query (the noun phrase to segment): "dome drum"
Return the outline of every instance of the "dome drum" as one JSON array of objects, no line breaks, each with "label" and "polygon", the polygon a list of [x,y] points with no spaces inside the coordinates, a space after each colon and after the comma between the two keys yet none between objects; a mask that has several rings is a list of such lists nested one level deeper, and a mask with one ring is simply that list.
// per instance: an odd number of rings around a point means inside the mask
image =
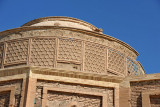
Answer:
[{"label": "dome drum", "polygon": [[[131,51],[126,51],[130,49],[128,49],[124,46],[120,45],[119,43],[98,37],[96,37],[89,35],[83,33],[66,30],[60,30],[54,29],[46,30],[34,30],[30,31],[30,30],[17,33],[13,33],[8,35],[0,40],[5,40],[5,42],[1,42],[0,46],[1,68],[6,68],[10,67],[23,65],[38,66],[55,68],[59,68],[69,70],[87,72],[98,74],[107,75],[121,76],[134,75],[141,75],[145,73],[141,65],[136,61],[135,62],[135,57],[129,56]],[[120,48],[116,47],[120,46]]]}]

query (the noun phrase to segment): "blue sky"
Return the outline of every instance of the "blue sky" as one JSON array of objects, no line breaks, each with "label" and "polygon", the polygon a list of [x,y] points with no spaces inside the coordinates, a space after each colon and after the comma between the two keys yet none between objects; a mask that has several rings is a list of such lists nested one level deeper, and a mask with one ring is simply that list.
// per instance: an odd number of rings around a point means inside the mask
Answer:
[{"label": "blue sky", "polygon": [[140,55],[136,58],[141,62],[147,74],[154,73],[160,73],[159,67],[160,65],[160,0],[0,0],[0,31],[2,31],[18,27],[31,20],[42,17],[51,16],[67,16],[77,18],[88,22],[94,25],[99,28],[103,28],[103,33],[112,36],[121,40],[125,42],[131,46],[138,51]]}]

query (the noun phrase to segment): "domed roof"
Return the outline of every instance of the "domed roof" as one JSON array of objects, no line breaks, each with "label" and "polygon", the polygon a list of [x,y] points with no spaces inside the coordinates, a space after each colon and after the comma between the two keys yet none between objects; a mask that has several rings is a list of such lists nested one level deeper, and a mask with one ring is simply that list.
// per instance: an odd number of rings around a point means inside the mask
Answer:
[{"label": "domed roof", "polygon": [[136,60],[138,53],[132,47],[125,43],[117,39],[107,35],[101,34],[101,30],[90,24],[81,20],[73,18],[67,17],[59,17],[46,17],[33,20],[25,24],[21,27],[0,32],[0,68],[4,68],[23,65],[48,67],[51,68],[55,68],[72,71],[81,71],[85,73],[92,73],[98,75],[123,76],[134,75],[138,75],[145,74],[144,70],[140,63]]},{"label": "domed roof", "polygon": [[58,26],[69,27],[82,29],[91,31],[95,31],[102,32],[102,31],[103,30],[99,29],[91,24],[81,20],[74,18],[69,17],[57,16],[52,17],[54,16],[50,17],[45,17],[36,19],[29,22],[23,25],[22,26],[22,27],[27,26]]}]

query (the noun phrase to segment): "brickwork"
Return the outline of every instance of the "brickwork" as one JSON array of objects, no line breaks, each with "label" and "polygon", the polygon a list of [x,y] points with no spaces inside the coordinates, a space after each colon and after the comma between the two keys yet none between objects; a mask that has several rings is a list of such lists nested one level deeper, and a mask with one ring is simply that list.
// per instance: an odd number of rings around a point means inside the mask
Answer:
[{"label": "brickwork", "polygon": [[[131,84],[131,106],[134,107],[142,107],[142,91],[148,91],[146,90],[150,91],[159,90],[160,88],[160,80],[149,80],[151,81],[137,82],[131,82],[130,86]],[[151,97],[151,102],[153,100]]]},{"label": "brickwork", "polygon": [[[0,94],[0,107],[10,106],[19,107],[19,106],[26,107],[118,107],[122,106],[141,107],[150,105],[148,102],[145,106],[145,101],[151,102],[152,107],[160,107],[160,102],[159,91],[155,91],[154,93],[148,93],[147,91],[160,90],[160,76],[151,76],[147,77],[141,64],[136,59],[139,54],[131,47],[127,44],[117,39],[102,33],[102,29],[99,29],[88,23],[77,19],[65,17],[47,17],[34,20],[26,24],[22,27],[0,32]],[[20,80],[22,75],[24,81]],[[27,69],[23,68],[25,66],[29,67]],[[145,95],[148,98],[143,99]],[[22,87],[22,81],[23,83],[23,90]]]},{"label": "brickwork", "polygon": [[3,57],[4,44],[0,44],[0,66],[2,66],[2,63],[3,59],[2,61]]},{"label": "brickwork", "polygon": [[40,107],[42,104],[42,96],[43,90],[43,86],[37,86],[36,89],[36,93],[34,105],[36,107]]},{"label": "brickwork", "polygon": [[59,39],[59,40],[58,59],[61,60],[71,61],[80,62],[82,61],[82,42],[74,39],[72,38],[63,38]]},{"label": "brickwork", "polygon": [[[136,60],[136,55],[136,54],[126,47],[121,44],[109,40],[104,38],[100,38],[93,35],[95,34],[86,34],[81,32],[66,30],[68,29],[42,29],[40,30],[32,30],[14,33],[5,36],[0,39],[1,45],[5,40],[7,44],[4,55],[5,55],[4,60],[3,57],[1,62],[5,61],[4,62],[4,67],[9,67],[29,64],[31,65],[38,66],[64,68],[65,70],[68,66],[72,70],[83,70],[89,72],[99,73],[103,74],[123,76],[123,75],[127,76],[126,72],[128,72],[126,68],[127,64],[126,63],[125,59],[128,58],[135,60]],[[144,71],[141,66],[138,65],[140,69],[137,70],[139,71],[132,70],[133,67],[129,66],[128,69],[129,71],[129,75],[137,75],[144,74]],[[108,55],[106,55],[106,51],[108,48]],[[73,65],[75,67],[72,67],[72,63],[73,64],[79,64],[77,65]],[[2,57],[2,56],[3,51],[1,54],[0,52],[0,57]],[[131,62],[127,62],[129,65],[133,65],[129,63]],[[27,39],[25,40],[21,40],[22,38]],[[31,41],[30,43],[28,39],[32,40]],[[119,73],[114,73],[117,72]]]},{"label": "brickwork", "polygon": [[108,102],[108,107],[114,107],[114,90],[113,89],[111,90],[112,89],[108,90],[107,95],[108,93],[108,99],[107,104]]},{"label": "brickwork", "polygon": [[56,107],[65,107],[73,102],[77,102],[77,105],[83,107],[102,107],[101,97],[92,96],[86,95],[82,95],[70,93],[66,93],[60,92],[62,93],[49,91],[48,94],[47,99],[47,103],[48,107],[53,107],[53,104]]},{"label": "brickwork", "polygon": [[41,29],[37,30],[38,29],[34,30],[30,30],[23,32],[25,31],[21,31],[15,34],[13,33],[9,34],[4,37],[1,38],[0,42],[5,41],[11,40],[16,38],[16,39],[24,37],[30,37],[43,36],[47,36],[62,37],[62,36],[65,37],[74,38],[83,40],[87,41],[85,40],[94,41],[96,43],[101,43],[99,44],[105,45],[110,47],[121,51],[121,52],[126,54],[126,56],[127,56],[135,60],[136,60],[137,55],[132,51],[123,45],[122,44],[124,43],[119,44],[119,43],[112,41],[107,40],[109,39],[103,38],[98,38],[95,36],[90,36],[90,35],[94,35],[93,33],[89,35],[88,34],[85,34],[81,32],[77,32],[65,29],[64,30],[60,29]]},{"label": "brickwork", "polygon": [[[0,88],[7,87],[15,86],[15,94],[14,95],[15,99],[15,103],[14,107],[19,107],[21,97],[22,85],[22,80],[11,80],[13,81],[0,82]],[[6,97],[8,97],[8,94],[6,94]],[[8,101],[8,100],[7,99],[7,101]]]},{"label": "brickwork", "polygon": [[160,95],[151,95],[150,98],[151,107],[160,107]]},{"label": "brickwork", "polygon": [[139,75],[143,75],[141,71],[140,66],[137,62],[132,60],[129,58],[127,58],[127,71],[129,76],[132,75],[137,75],[135,76]]},{"label": "brickwork", "polygon": [[88,42],[86,42],[85,45],[85,71],[93,72],[98,73],[105,73],[106,71],[105,67],[106,65],[106,61],[105,63],[106,59],[106,48],[103,46],[96,44]]},{"label": "brickwork", "polygon": [[[21,32],[14,34],[7,35],[7,36],[1,39],[0,38],[1,43],[3,39],[7,41],[6,50],[4,54],[5,56],[3,60],[3,57],[1,62],[5,61],[4,62],[4,67],[9,67],[23,65],[27,65],[25,64],[37,66],[64,68],[65,70],[67,67],[72,68],[69,70],[83,70],[89,72],[105,74],[112,75],[119,75],[117,76],[127,75],[126,72],[128,72],[129,70],[130,75],[137,75],[144,74],[144,72],[142,68],[138,65],[140,69],[135,73],[135,70],[132,70],[133,67],[129,66],[127,71],[126,67],[127,65],[125,59],[130,57],[130,59],[134,59],[135,61],[136,56],[133,52],[122,45],[118,44],[118,43],[107,40],[108,39],[94,37],[93,35],[84,34],[84,33],[67,30],[54,29],[54,30],[49,29],[45,30],[44,29],[40,30],[36,30]],[[4,52],[1,52],[0,56],[1,58]],[[28,38],[25,40],[21,40],[21,38]],[[128,65],[132,65],[128,60]],[[108,56],[106,52],[106,51],[108,48]],[[31,42],[28,42],[30,38]],[[8,40],[12,40],[13,41],[8,41]],[[135,63],[137,63],[136,60]],[[114,72],[119,72],[117,73]]]},{"label": "brickwork", "polygon": [[[68,103],[70,102],[71,104],[72,100],[78,101],[76,102],[79,103],[85,106],[81,106],[83,107],[89,107],[87,106],[94,107],[102,107],[101,102],[102,102],[101,97],[98,97],[90,95],[85,95],[73,94],[71,90],[76,90],[88,93],[93,92],[103,93],[103,94],[108,96],[106,103],[107,102],[109,106],[110,107],[114,107],[114,93],[113,89],[109,88],[104,88],[91,86],[87,86],[72,84],[68,84],[56,82],[46,81],[39,80],[37,83],[36,100],[37,103],[34,105],[41,105],[42,100],[43,96],[42,93],[44,85],[46,87],[60,88],[59,89],[59,90],[63,89],[67,89],[71,91],[70,93],[58,92],[49,92],[48,95],[48,104],[51,103],[51,104],[55,102],[57,104],[64,102]],[[58,107],[57,105],[56,107]]]},{"label": "brickwork", "polygon": [[54,67],[55,61],[54,63],[55,59],[55,39],[53,38],[36,38],[32,40],[31,53],[31,57],[30,61],[31,65],[37,66],[41,66]]},{"label": "brickwork", "polygon": [[0,92],[0,107],[9,107],[9,102],[10,96],[10,92]]},{"label": "brickwork", "polygon": [[112,70],[117,71],[122,74],[125,74],[125,62],[124,55],[121,53],[112,49],[108,49],[108,68]]},{"label": "brickwork", "polygon": [[18,40],[20,41],[15,41],[7,43],[6,56],[5,60],[5,64],[9,64],[12,63],[10,64],[19,63],[21,61],[22,62],[23,61],[27,62],[28,50],[28,40],[20,40],[22,41]]}]

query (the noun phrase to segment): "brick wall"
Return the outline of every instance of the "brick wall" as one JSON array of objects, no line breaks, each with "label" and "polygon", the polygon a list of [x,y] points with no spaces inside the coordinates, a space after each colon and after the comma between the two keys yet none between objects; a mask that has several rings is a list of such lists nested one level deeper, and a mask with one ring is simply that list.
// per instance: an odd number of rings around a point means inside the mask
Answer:
[{"label": "brick wall", "polygon": [[[151,92],[153,90],[160,90],[160,80],[151,80],[149,81],[136,82],[132,82],[130,83],[131,89],[131,107],[142,107],[142,91],[147,91]],[[156,101],[154,100],[157,100],[157,98],[151,97],[151,105],[154,107],[160,107],[160,102],[159,104],[154,102]]]},{"label": "brick wall", "polygon": [[151,95],[150,98],[151,107],[160,107],[160,95]]},{"label": "brick wall", "polygon": [[57,82],[47,81],[38,80],[37,85],[36,94],[35,103],[35,107],[37,107],[41,106],[43,97],[43,89],[44,87],[59,88],[60,91],[62,89],[71,90],[71,92],[64,92],[58,91],[60,92],[52,91],[48,91],[47,94],[47,103],[48,107],[51,107],[51,105],[58,104],[64,104],[64,107],[69,104],[73,102],[77,102],[77,104],[81,107],[102,107],[102,97],[100,96],[90,95],[86,94],[72,93],[73,90],[77,91],[76,90],[87,93],[93,92],[94,93],[100,93],[108,96],[106,103],[107,102],[108,107],[114,107],[114,89],[110,88],[106,88],[100,87],[90,86],[75,84],[69,84],[61,83]]},{"label": "brick wall", "polygon": [[0,107],[8,107],[9,105],[10,92],[0,92]]},{"label": "brick wall", "polygon": [[[14,80],[10,81],[0,82],[0,89],[3,89],[5,87],[9,87],[14,86],[15,88],[14,96],[15,100],[15,104],[14,107],[19,107],[21,97],[22,85],[22,80]],[[6,93],[1,92],[0,94],[0,107],[9,107],[7,106],[9,103],[10,93],[11,92],[4,92]],[[6,106],[1,106],[2,105],[6,105]]]}]

